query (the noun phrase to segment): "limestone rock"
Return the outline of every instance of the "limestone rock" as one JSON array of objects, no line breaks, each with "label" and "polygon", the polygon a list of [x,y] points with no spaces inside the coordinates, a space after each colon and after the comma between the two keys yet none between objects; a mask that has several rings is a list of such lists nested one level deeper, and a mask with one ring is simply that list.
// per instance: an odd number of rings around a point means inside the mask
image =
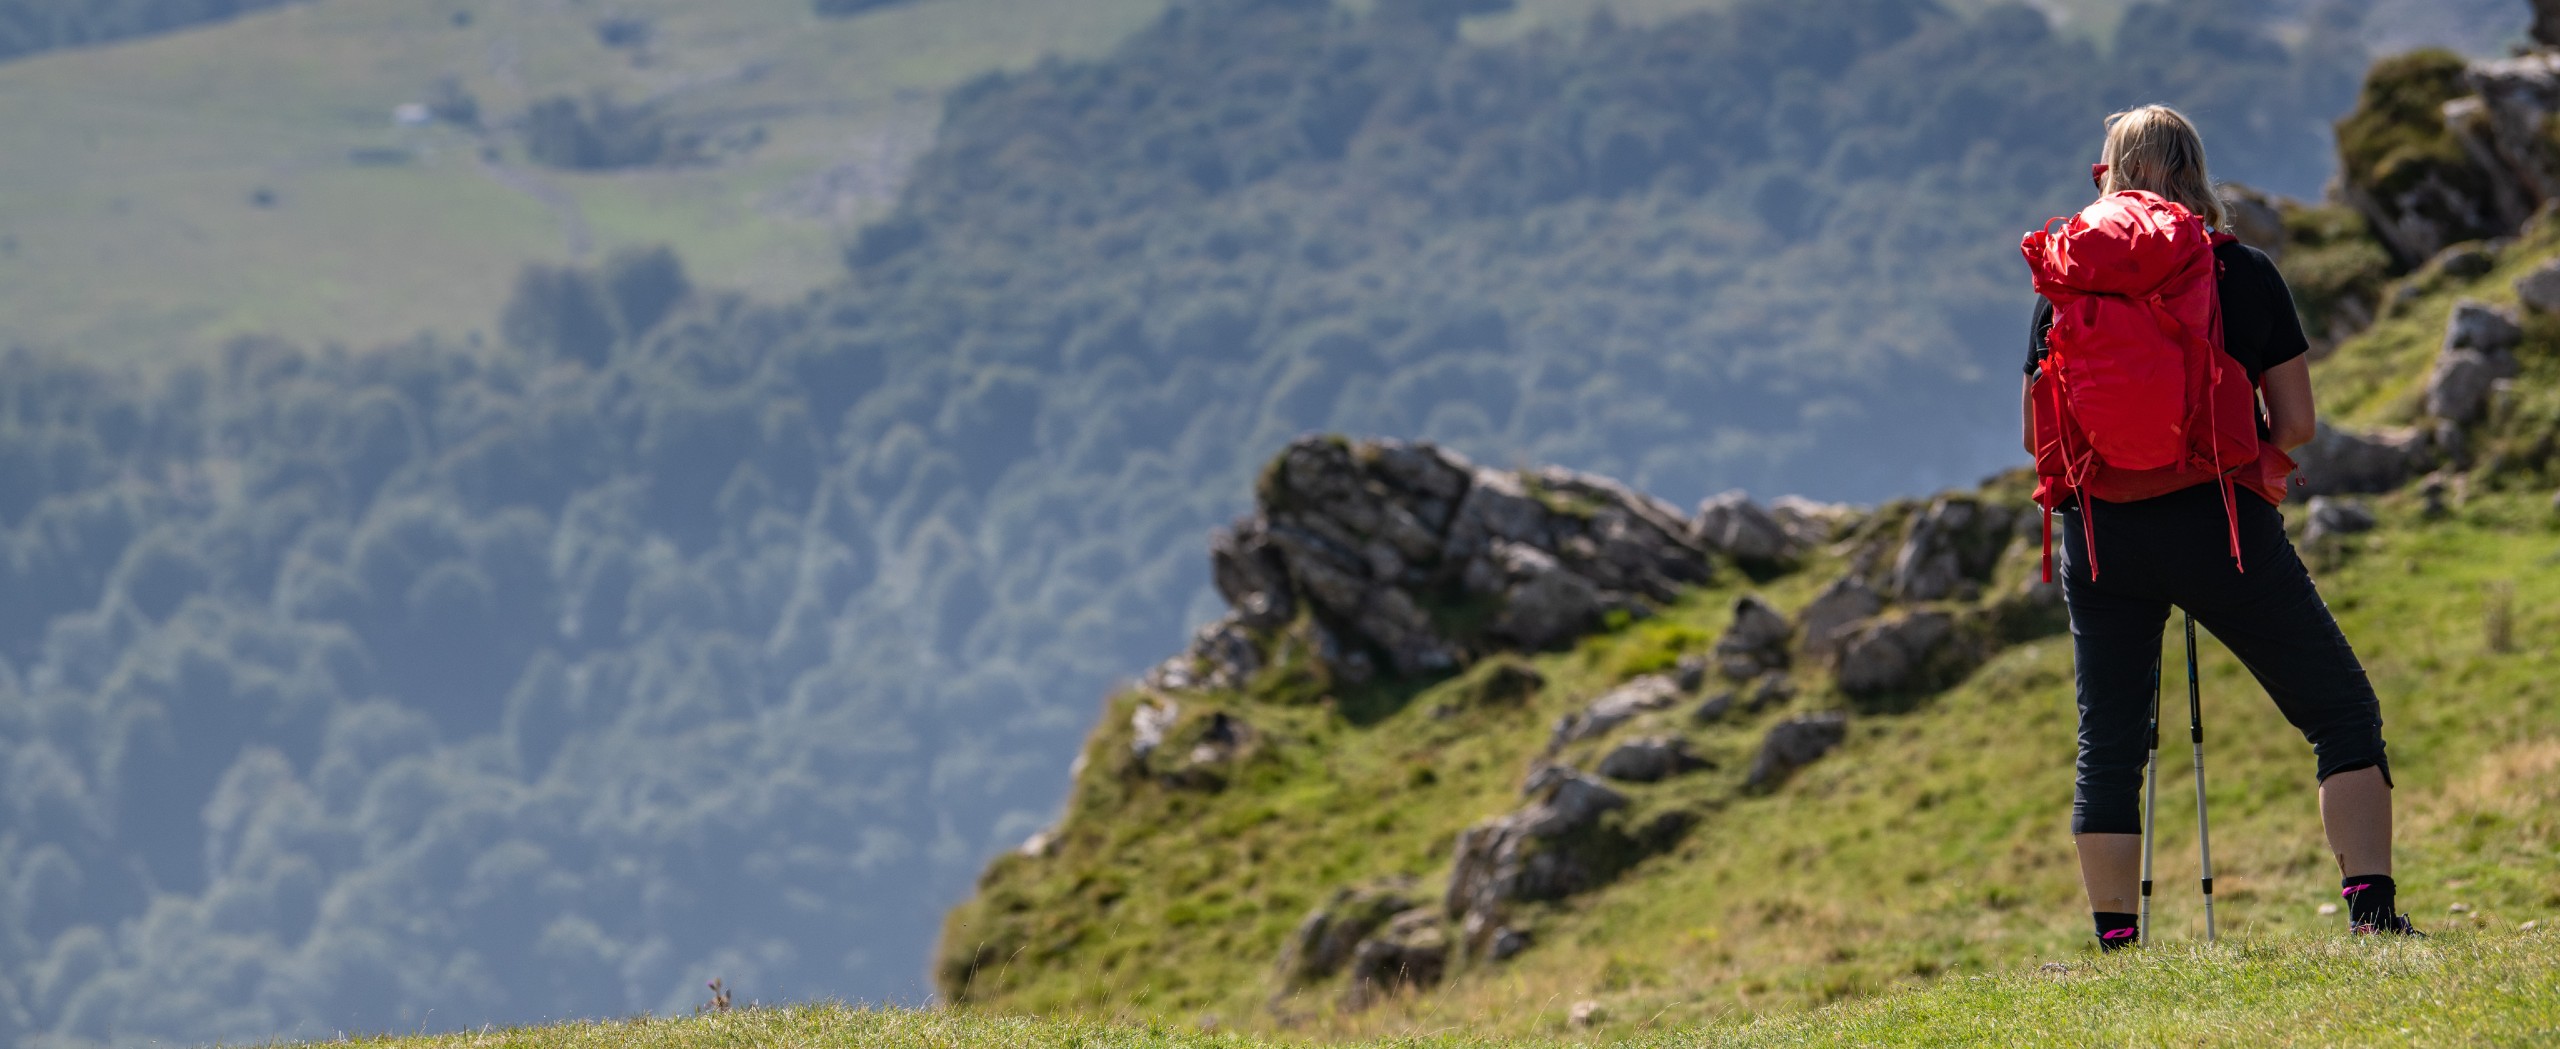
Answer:
[{"label": "limestone rock", "polygon": [[1197,630],[1185,651],[1152,669],[1141,681],[1147,686],[1164,692],[1205,688],[1222,689],[1241,688],[1264,665],[1261,649],[1252,637],[1242,614],[1231,613]]},{"label": "limestone rock", "polygon": [[2291,453],[2299,467],[2296,475],[2298,483],[2290,495],[2302,497],[2347,493],[2373,493],[2391,490],[2433,468],[2440,456],[2429,432],[2412,427],[2363,433],[2336,428],[2325,422],[2319,422],[2313,440]]},{"label": "limestone rock", "polygon": [[1673,736],[1655,736],[1620,743],[1603,758],[1595,770],[1603,777],[1620,781],[1646,783],[1655,782],[1709,766],[1708,762],[1692,753],[1685,738]]},{"label": "limestone rock", "polygon": [[1835,680],[1843,690],[1858,696],[1910,690],[1926,683],[1919,679],[1942,648],[1954,638],[1954,621],[1945,613],[1925,611],[1865,620],[1846,629],[1841,645]]},{"label": "limestone rock", "polygon": [[1132,712],[1130,723],[1132,732],[1131,753],[1134,762],[1144,762],[1163,744],[1167,733],[1179,717],[1179,704],[1170,699],[1140,701]]},{"label": "limestone rock", "polygon": [[1772,563],[1793,555],[1797,544],[1792,534],[1768,511],[1763,509],[1742,490],[1731,490],[1702,501],[1692,522],[1692,532],[1702,544],[1742,561]]},{"label": "limestone rock", "polygon": [[2552,260],[2544,263],[2526,274],[2515,279],[2513,287],[2521,304],[2528,309],[2544,313],[2560,312],[2560,260]]},{"label": "limestone rock", "polygon": [[1737,693],[1726,691],[1707,698],[1694,708],[1691,716],[1693,721],[1702,724],[1718,722],[1731,713],[1738,700]]},{"label": "limestone rock", "polygon": [[2520,369],[2512,351],[2523,335],[2517,323],[2502,311],[2468,299],[2457,305],[2448,323],[2443,349],[2430,375],[2424,396],[2428,414],[2457,425],[2467,424],[2480,413],[2496,380],[2514,377]]},{"label": "limestone rock", "polygon": [[1682,693],[1675,679],[1668,675],[1652,674],[1631,679],[1595,700],[1582,711],[1563,715],[1554,726],[1549,747],[1550,753],[1572,742],[1601,735],[1645,712],[1666,709],[1676,703]]},{"label": "limestone rock", "polygon": [[1337,889],[1330,899],[1310,910],[1284,945],[1279,968],[1284,983],[1300,986],[1332,976],[1351,960],[1356,946],[1393,917],[1414,907],[1410,879],[1397,879],[1384,882]]},{"label": "limestone rock", "polygon": [[1516,902],[1556,899],[1602,885],[1645,851],[1667,845],[1672,834],[1631,835],[1602,818],[1630,804],[1624,795],[1584,774],[1563,770],[1544,777],[1543,797],[1524,808],[1481,822],[1458,835],[1444,905],[1447,914],[1461,921],[1461,939],[1470,954],[1488,951],[1510,905]]},{"label": "limestone rock", "polygon": [[1213,712],[1200,726],[1199,736],[1182,760],[1164,773],[1163,780],[1170,785],[1189,789],[1216,790],[1226,785],[1228,768],[1244,753],[1254,736],[1253,728],[1242,719],[1222,711]]},{"label": "limestone rock", "polygon": [[1278,548],[1271,543],[1265,521],[1247,517],[1232,528],[1213,531],[1211,541],[1212,580],[1221,596],[1235,612],[1234,618],[1247,627],[1268,630],[1285,624],[1295,615],[1295,602],[1288,584],[1287,568]]},{"label": "limestone rock", "polygon": [[1735,600],[1731,623],[1715,644],[1713,651],[1718,671],[1728,678],[1739,681],[1754,678],[1768,670],[1786,667],[1789,661],[1788,647],[1793,631],[1784,616],[1756,595],[1746,595]]},{"label": "limestone rock", "polygon": [[1708,667],[1708,660],[1698,653],[1682,654],[1675,663],[1674,678],[1677,687],[1684,692],[1694,692],[1704,684]]},{"label": "limestone rock", "polygon": [[2493,354],[2512,350],[2522,341],[2523,332],[2512,311],[2475,300],[2466,299],[2457,303],[2449,317],[2443,345],[2445,349],[2467,348]]},{"label": "limestone rock", "polygon": [[1747,789],[1766,789],[1782,781],[1796,770],[1820,758],[1846,740],[1847,716],[1837,711],[1788,720],[1774,726],[1766,736],[1746,776]]},{"label": "limestone rock", "polygon": [[1771,671],[1762,675],[1754,684],[1745,708],[1748,712],[1755,713],[1783,705],[1793,699],[1796,689],[1783,672]]},{"label": "limestone rock", "polygon": [[1351,976],[1344,998],[1345,1008],[1357,1012],[1402,989],[1426,989],[1439,983],[1446,970],[1450,945],[1441,916],[1428,908],[1414,908],[1395,915],[1382,931],[1355,945],[1349,965]]},{"label": "limestone rock", "polygon": [[2305,538],[2306,544],[2317,544],[2330,537],[2367,531],[2377,526],[2377,519],[2370,509],[2360,502],[2323,496],[2313,498],[2310,503]]},{"label": "limestone rock", "polygon": [[[1442,673],[1491,648],[1549,648],[1596,628],[1610,611],[1642,613],[1711,575],[1706,553],[1676,509],[1611,481],[1552,468],[1529,473],[1484,469],[1431,444],[1310,437],[1294,442],[1269,465],[1257,487],[1258,512],[1212,538],[1212,577],[1243,628],[1264,630],[1309,611],[1340,647],[1326,661],[1354,661],[1374,652],[1386,668],[1403,675]],[[1476,602],[1463,618],[1434,614],[1454,602]]]},{"label": "limestone rock", "polygon": [[1771,500],[1769,514],[1799,547],[1818,546],[1832,541],[1858,520],[1861,511],[1847,504],[1824,503],[1798,496],[1790,495]]},{"label": "limestone rock", "polygon": [[1799,615],[1797,628],[1802,637],[1802,649],[1808,660],[1818,664],[1827,664],[1836,658],[1844,631],[1850,624],[1877,615],[1883,608],[1882,598],[1859,576],[1852,574],[1835,580],[1816,596]]},{"label": "limestone rock", "polygon": [[2010,538],[2012,515],[2006,508],[1989,505],[1969,495],[1942,495],[1912,521],[1893,562],[1887,589],[1902,600],[1925,601],[1957,596],[1969,584],[1975,584],[1988,575]]}]

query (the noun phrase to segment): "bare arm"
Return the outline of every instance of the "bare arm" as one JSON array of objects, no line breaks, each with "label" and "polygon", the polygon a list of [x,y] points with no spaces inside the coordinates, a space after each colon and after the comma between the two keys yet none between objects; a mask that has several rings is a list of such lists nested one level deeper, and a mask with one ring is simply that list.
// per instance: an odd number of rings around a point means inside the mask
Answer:
[{"label": "bare arm", "polygon": [[2020,406],[2021,412],[2021,434],[2022,446],[2032,456],[2035,452],[2034,437],[2033,386],[2034,376],[2026,376],[2022,381]]},{"label": "bare arm", "polygon": [[2309,442],[2316,434],[2317,416],[2307,357],[2297,357],[2264,372],[2262,386],[2273,442],[2280,448],[2289,452]]}]

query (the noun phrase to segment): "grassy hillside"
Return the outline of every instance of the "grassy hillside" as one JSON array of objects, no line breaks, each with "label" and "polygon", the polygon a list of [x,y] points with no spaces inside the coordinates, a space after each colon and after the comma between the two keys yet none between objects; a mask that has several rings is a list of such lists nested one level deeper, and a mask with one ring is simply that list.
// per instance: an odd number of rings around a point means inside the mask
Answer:
[{"label": "grassy hillside", "polygon": [[[113,46],[50,54],[0,66],[0,340],[113,356],[197,349],[242,332],[363,346],[432,329],[454,337],[491,325],[518,266],[640,243],[673,242],[705,283],[788,298],[839,276],[838,241],[892,202],[908,163],[929,145],[944,90],[990,71],[1100,52],[1156,14],[1159,0],[946,0],[885,6],[852,18],[818,18],[807,0],[536,2],[529,0],[329,0],[266,10],[211,27]],[[604,91],[629,104],[660,99],[674,126],[737,144],[701,164],[624,172],[568,173],[532,165],[506,125],[543,97]],[[477,100],[486,134],[444,122],[400,128],[395,107],[426,102],[445,78]],[[597,28],[609,18],[646,24],[645,44],[608,47]]]},{"label": "grassy hillside", "polygon": [[[1624,679],[1707,647],[1744,591],[1794,611],[1866,540],[1854,537],[1788,575],[1757,580],[1732,571],[1659,617],[1530,660],[1546,685],[1517,708],[1471,701],[1490,665],[1411,695],[1348,696],[1311,705],[1271,685],[1183,700],[1186,720],[1225,711],[1265,732],[1260,751],[1223,792],[1186,791],[1123,773],[1134,691],[1106,707],[1050,854],[999,858],[946,928],[945,986],[974,1014],[1036,1013],[1221,1023],[1351,1038],[1451,1030],[1522,1034],[1555,1028],[1572,1002],[1595,999],[1621,1024],[1681,1030],[1735,1015],[1778,1014],[2089,954],[2085,914],[2066,832],[2073,731],[2068,638],[2046,637],[2005,648],[1957,686],[1907,709],[1861,707],[1814,675],[1790,706],[1701,727],[1676,708],[1619,733],[1682,732],[1717,769],[1628,789],[1638,816],[1678,809],[1702,818],[1683,842],[1602,890],[1530,912],[1536,945],[1512,960],[1459,970],[1443,987],[1354,1014],[1339,1007],[1335,988],[1291,989],[1274,974],[1284,941],[1303,915],[1340,886],[1403,876],[1418,899],[1437,900],[1456,832],[1518,805],[1515,786],[1554,720]],[[2531,319],[2518,383],[2470,437],[2476,459],[2439,516],[2412,490],[2375,499],[2380,528],[2305,548],[2383,698],[2398,792],[2403,903],[2428,928],[2498,927],[2560,915],[2560,730],[2550,689],[2560,656],[2534,641],[2560,631],[2560,520],[2549,469],[2560,406],[2560,327]],[[2203,678],[2222,930],[2244,957],[2334,957],[2336,872],[2319,836],[2309,751],[2235,662],[2208,641]],[[2499,297],[2513,275],[2554,257],[2560,236],[2534,228],[2473,278],[2426,269],[2398,284],[2385,320],[2314,370],[2324,398],[2346,419],[2403,422],[2453,301]],[[1775,720],[1823,707],[1851,710],[1850,742],[1765,798],[1739,789],[1752,747]],[[2201,937],[2185,756],[2165,751],[2160,935],[2173,943]],[[1997,1003],[1970,982],[1864,1015],[1983,1024],[1960,1009]],[[2035,551],[2017,540],[1985,592],[1994,601],[2024,584]],[[1860,535],[1898,535],[1900,504],[1883,509]],[[2548,979],[2513,992],[2536,1001],[2550,1023]],[[1822,1020],[1786,1030],[1817,1039],[1836,1036]]]},{"label": "grassy hillside", "polygon": [[[2426,942],[2382,945],[2296,938],[2217,948],[2170,947],[2126,956],[2011,969],[1791,1016],[1756,1019],[1731,1014],[1694,1025],[1606,1020],[1591,1030],[1572,1030],[1551,1018],[1539,1034],[1484,1034],[1464,1024],[1374,1041],[1325,1043],[1405,1049],[1523,1049],[1601,1044],[1641,1047],[1848,1045],[1864,1046],[2162,1044],[2218,1046],[2529,1044],[2549,1039],[2560,1025],[2560,933],[2499,930],[2449,932]],[[1026,1045],[1244,1049],[1311,1044],[1294,1036],[1216,1034],[1185,1025],[862,1009],[820,1005],[739,1011],[689,1018],[580,1024],[434,1037],[359,1038],[343,1043],[389,1049],[565,1049],[605,1045],[679,1048],[744,1045],[961,1049]]]}]

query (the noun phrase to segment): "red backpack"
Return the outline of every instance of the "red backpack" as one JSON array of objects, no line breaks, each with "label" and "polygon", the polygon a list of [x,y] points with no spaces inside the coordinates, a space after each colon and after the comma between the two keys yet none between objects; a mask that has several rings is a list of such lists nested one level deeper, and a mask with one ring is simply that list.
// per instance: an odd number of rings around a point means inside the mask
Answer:
[{"label": "red backpack", "polygon": [[2094,579],[2098,573],[2092,499],[2127,503],[2210,482],[2220,484],[2236,567],[2241,560],[2233,495],[2235,482],[2279,503],[2293,462],[2280,450],[2258,441],[2258,393],[2244,369],[2224,351],[2214,247],[2233,238],[2211,230],[2187,208],[2144,190],[2106,194],[2074,216],[2025,234],[2021,246],[2038,292],[2054,306],[2046,357],[2032,389],[2032,431],[2038,481],[2035,499],[2045,511],[2044,579],[2052,580],[2050,513],[2077,495]]}]

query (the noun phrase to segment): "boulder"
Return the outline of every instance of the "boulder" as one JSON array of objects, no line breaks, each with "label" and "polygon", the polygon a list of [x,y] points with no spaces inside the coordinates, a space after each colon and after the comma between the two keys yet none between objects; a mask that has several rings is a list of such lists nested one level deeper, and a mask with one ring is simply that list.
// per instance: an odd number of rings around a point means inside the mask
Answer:
[{"label": "boulder", "polygon": [[1694,692],[1705,683],[1708,661],[1702,654],[1690,653],[1678,656],[1673,673],[1676,685],[1682,692]]},{"label": "boulder", "polygon": [[1730,690],[1707,698],[1694,708],[1691,715],[1693,721],[1702,724],[1714,723],[1720,721],[1730,714],[1738,702],[1738,695]]},{"label": "boulder", "polygon": [[1798,769],[1818,759],[1846,740],[1847,717],[1842,712],[1828,712],[1789,720],[1774,726],[1765,737],[1746,776],[1746,789],[1758,790],[1772,788]]},{"label": "boulder", "polygon": [[1861,511],[1847,504],[1825,503],[1790,494],[1771,501],[1769,513],[1797,547],[1812,547],[1831,542],[1858,520]]},{"label": "boulder", "polygon": [[1461,833],[1456,842],[1444,905],[1447,914],[1460,921],[1461,943],[1471,956],[1489,952],[1498,933],[1507,926],[1505,914],[1512,903],[1556,899],[1603,885],[1644,854],[1669,846],[1688,825],[1686,817],[1673,813],[1634,833],[1603,817],[1628,807],[1628,798],[1597,780],[1569,769],[1544,775],[1540,798],[1522,809],[1485,820]]},{"label": "boulder", "polygon": [[1410,879],[1398,879],[1336,890],[1330,899],[1310,910],[1285,943],[1278,967],[1284,984],[1302,986],[1332,976],[1351,960],[1356,947],[1393,917],[1415,907]]},{"label": "boulder", "polygon": [[1783,672],[1771,671],[1761,676],[1752,687],[1749,699],[1745,707],[1747,712],[1756,713],[1786,704],[1796,695],[1796,689]]},{"label": "boulder", "polygon": [[1937,656],[1954,637],[1954,620],[1945,613],[1926,611],[1870,619],[1848,627],[1842,639],[1835,677],[1841,689],[1857,696],[1907,691],[1929,684],[1923,678]]},{"label": "boulder", "polygon": [[1883,609],[1883,598],[1861,577],[1853,574],[1834,580],[1799,613],[1797,630],[1802,636],[1802,649],[1807,659],[1817,664],[1828,664],[1836,658],[1844,631],[1850,624],[1875,616]]},{"label": "boulder", "polygon": [[1652,783],[1710,766],[1709,762],[1693,754],[1684,738],[1673,736],[1657,736],[1628,741],[1613,748],[1595,768],[1600,776],[1625,782]]},{"label": "boulder", "polygon": [[1490,666],[1477,675],[1463,693],[1472,706],[1516,706],[1538,693],[1547,684],[1544,676],[1533,667],[1511,656],[1492,661]]},{"label": "boulder", "polygon": [[1349,985],[1345,990],[1344,1007],[1355,1012],[1403,989],[1426,989],[1439,983],[1445,973],[1451,946],[1441,916],[1428,908],[1414,908],[1395,915],[1380,932],[1359,942],[1351,952]]},{"label": "boulder", "polygon": [[[1374,652],[1385,668],[1404,675],[1437,675],[1493,648],[1550,648],[1596,628],[1613,610],[1641,614],[1712,575],[1707,553],[1677,509],[1608,480],[1552,468],[1530,472],[1485,469],[1433,444],[1310,437],[1295,441],[1268,465],[1257,487],[1257,513],[1212,537],[1212,578],[1243,629],[1266,630],[1310,612],[1340,647],[1325,659],[1356,660]],[[1365,668],[1337,666],[1338,676],[1356,680]]]},{"label": "boulder", "polygon": [[2512,233],[2543,202],[2560,197],[2560,154],[2555,154],[2547,134],[2555,116],[2560,114],[2560,54],[2535,52],[2504,59],[2472,62],[2464,78],[2475,95],[2445,105],[2444,122],[2480,170],[2487,173],[2485,208],[2497,215],[2492,234]]},{"label": "boulder", "polygon": [[2476,300],[2465,299],[2457,303],[2449,317],[2443,344],[2444,350],[2466,348],[2492,354],[2512,351],[2522,340],[2523,332],[2512,310],[2495,306]]},{"label": "boulder", "polygon": [[1746,595],[1736,600],[1730,625],[1714,645],[1713,653],[1718,671],[1728,678],[1737,681],[1755,678],[1767,670],[1786,667],[1789,663],[1788,644],[1794,631],[1783,615],[1756,595]]},{"label": "boulder", "polygon": [[2311,499],[2304,539],[2306,544],[2319,544],[2330,537],[2367,531],[2377,526],[2377,519],[2369,508],[2359,501],[2322,496]]},{"label": "boulder", "polygon": [[1599,697],[1581,711],[1560,716],[1552,731],[1549,749],[1550,753],[1572,742],[1601,735],[1645,712],[1666,709],[1676,703],[1683,691],[1672,676],[1660,674],[1650,674],[1631,679]]},{"label": "boulder", "polygon": [[2400,428],[2364,433],[2337,428],[2324,421],[2317,424],[2314,439],[2291,453],[2298,465],[2296,484],[2290,495],[2303,498],[2320,495],[2387,492],[2435,467],[2441,456],[2429,432],[2418,428]]},{"label": "boulder", "polygon": [[2005,508],[1985,503],[1970,495],[1943,495],[1911,521],[1889,574],[1887,590],[1901,600],[1926,601],[1956,596],[1988,575],[2011,537],[2012,514]]},{"label": "boulder", "polygon": [[2521,328],[2507,312],[2470,299],[2456,305],[2448,323],[2442,349],[2425,389],[2425,404],[2429,415],[2461,426],[2473,420],[2486,403],[2493,381],[2517,376],[2519,367],[2513,351],[2522,338]]},{"label": "boulder", "polygon": [[2545,313],[2560,312],[2560,260],[2550,260],[2514,280],[2513,287],[2521,304],[2527,309]]},{"label": "boulder", "polygon": [[1692,534],[1705,546],[1741,561],[1766,563],[1780,561],[1793,555],[1797,544],[1792,534],[1769,512],[1750,499],[1747,491],[1731,490],[1703,500],[1691,522]]},{"label": "boulder", "polygon": [[1181,761],[1164,773],[1163,780],[1173,786],[1192,789],[1215,790],[1225,786],[1228,768],[1245,752],[1254,735],[1252,727],[1242,719],[1218,710],[1199,725],[1199,735]]}]

